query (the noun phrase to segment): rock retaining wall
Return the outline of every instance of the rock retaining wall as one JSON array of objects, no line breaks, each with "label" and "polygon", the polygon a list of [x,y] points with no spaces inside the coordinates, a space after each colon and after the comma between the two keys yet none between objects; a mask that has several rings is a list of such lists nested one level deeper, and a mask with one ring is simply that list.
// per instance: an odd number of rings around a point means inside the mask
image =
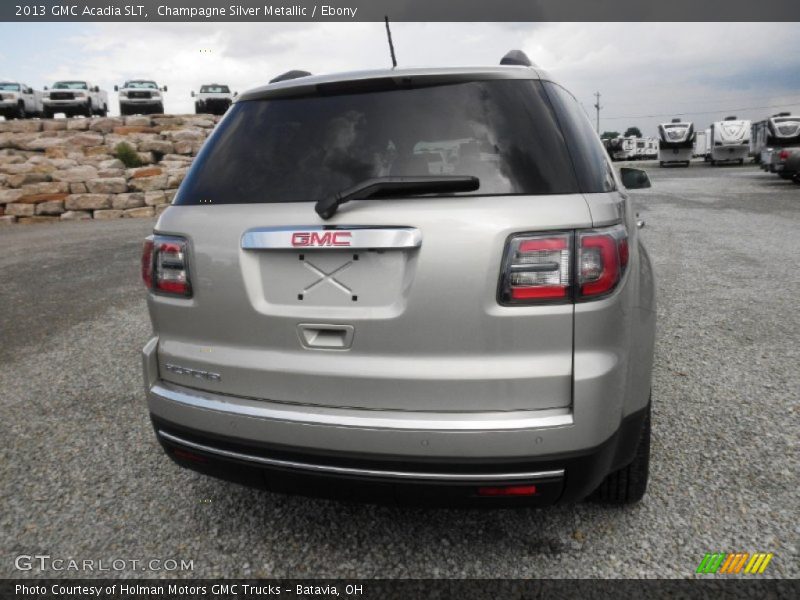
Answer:
[{"label": "rock retaining wall", "polygon": [[[110,118],[0,121],[0,224],[31,223],[81,219],[105,219],[158,216],[171,201],[199,149],[220,118],[210,115],[156,115]],[[115,155],[120,142],[126,142],[137,154],[143,166],[128,169]]]}]

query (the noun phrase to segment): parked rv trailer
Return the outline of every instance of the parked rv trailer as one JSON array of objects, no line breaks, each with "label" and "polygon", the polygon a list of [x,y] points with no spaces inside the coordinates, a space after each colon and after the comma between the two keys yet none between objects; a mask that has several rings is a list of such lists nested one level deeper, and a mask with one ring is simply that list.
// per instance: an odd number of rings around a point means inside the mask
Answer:
[{"label": "parked rv trailer", "polygon": [[645,158],[650,160],[654,160],[658,158],[659,148],[659,143],[658,138],[652,137],[648,137],[646,143]]},{"label": "parked rv trailer", "polygon": [[614,153],[614,159],[623,161],[635,159],[636,155],[637,138],[634,136],[629,136],[627,137],[619,138],[618,149]]},{"label": "parked rv trailer", "polygon": [[711,160],[711,154],[712,140],[711,136],[712,134],[710,126],[709,128],[705,129],[705,154],[702,156],[707,163]]},{"label": "parked rv trailer", "polygon": [[692,122],[683,122],[679,119],[672,119],[671,123],[660,124],[658,128],[659,134],[659,153],[658,155],[659,165],[663,167],[667,164],[682,164],[688,168],[692,157],[695,137],[694,126]]},{"label": "parked rv trailer", "polygon": [[711,125],[711,162],[713,166],[721,162],[729,162],[734,161],[744,164],[744,160],[748,156],[750,149],[751,121],[745,120],[739,120],[735,116],[716,122]]},{"label": "parked rv trailer", "polygon": [[[794,147],[800,147],[800,117],[787,112],[781,112],[761,121],[752,124],[750,150],[756,161],[763,164],[767,154],[772,154],[772,150]],[[768,159],[765,164],[771,164]]]},{"label": "parked rv trailer", "polygon": [[697,131],[694,144],[693,157],[706,157],[708,152],[707,135],[707,130]]}]

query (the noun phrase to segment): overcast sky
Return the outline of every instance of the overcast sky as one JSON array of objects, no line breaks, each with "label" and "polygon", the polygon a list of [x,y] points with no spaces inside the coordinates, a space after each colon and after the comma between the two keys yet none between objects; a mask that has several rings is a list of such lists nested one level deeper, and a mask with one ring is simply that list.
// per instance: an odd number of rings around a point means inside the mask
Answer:
[{"label": "overcast sky", "polygon": [[[494,65],[509,48],[520,48],[575,94],[594,121],[594,91],[601,91],[601,130],[621,131],[634,124],[646,135],[655,135],[657,124],[679,115],[702,127],[730,115],[756,120],[784,109],[800,113],[800,23],[584,23],[500,24],[474,23],[395,23],[392,27],[399,66]],[[170,86],[165,101],[167,112],[193,112],[190,91],[207,82],[227,83],[240,92],[266,82],[277,74],[297,67],[314,73],[387,67],[390,63],[383,23],[322,23],[308,24],[244,23],[228,24],[206,23],[0,23],[0,78],[20,80],[39,89],[61,78],[86,78],[108,90],[113,115],[118,113],[117,95],[111,90],[127,78],[146,77]]]}]

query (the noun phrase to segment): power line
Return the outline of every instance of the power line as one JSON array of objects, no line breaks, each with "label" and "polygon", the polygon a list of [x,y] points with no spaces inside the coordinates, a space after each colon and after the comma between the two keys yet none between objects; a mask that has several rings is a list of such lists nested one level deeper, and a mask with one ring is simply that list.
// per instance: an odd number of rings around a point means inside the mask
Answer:
[{"label": "power line", "polygon": [[695,112],[695,111],[679,113],[674,112],[657,114],[630,116],[604,117],[604,120],[616,120],[650,118],[676,116],[685,116],[711,114],[726,113],[737,111],[747,110],[768,109],[790,107],[796,106],[799,103],[789,103],[785,104],[762,106],[756,106],[720,109],[712,111]]}]

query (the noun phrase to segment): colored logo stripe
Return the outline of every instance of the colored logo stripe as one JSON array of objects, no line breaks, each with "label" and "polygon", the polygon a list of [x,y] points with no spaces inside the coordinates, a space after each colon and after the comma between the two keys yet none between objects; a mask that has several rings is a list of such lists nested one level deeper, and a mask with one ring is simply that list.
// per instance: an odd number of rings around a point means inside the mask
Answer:
[{"label": "colored logo stripe", "polygon": [[726,574],[739,574],[744,567],[744,573],[749,574],[762,574],[773,557],[773,553],[755,553],[751,555],[748,553],[706,553],[696,570],[696,573],[711,574],[717,573]]}]

